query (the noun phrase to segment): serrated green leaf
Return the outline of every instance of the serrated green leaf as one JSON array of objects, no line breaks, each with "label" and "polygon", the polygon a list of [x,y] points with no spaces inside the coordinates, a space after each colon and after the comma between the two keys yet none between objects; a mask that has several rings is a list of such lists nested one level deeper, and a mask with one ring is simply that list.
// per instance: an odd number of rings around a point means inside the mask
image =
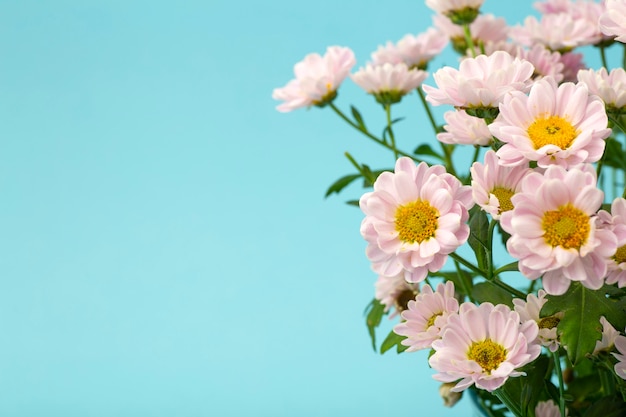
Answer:
[{"label": "serrated green leaf", "polygon": [[603,156],[603,161],[604,165],[624,170],[626,170],[626,157],[623,150],[622,145],[619,141],[614,138],[608,138],[606,141],[606,147],[605,152]]},{"label": "serrated green leaf", "polygon": [[351,111],[354,118],[357,124],[361,130],[365,131],[367,130],[365,124],[360,112],[353,106],[351,106]]},{"label": "serrated green leaf", "polygon": [[381,345],[380,352],[382,354],[396,346],[397,353],[400,353],[406,350],[408,347],[401,344],[402,339],[403,341],[407,337],[396,334],[392,329]]},{"label": "serrated green leaf", "polygon": [[474,285],[472,291],[472,295],[475,300],[480,303],[487,302],[494,304],[504,304],[512,308],[513,307],[512,296],[509,292],[488,281],[486,281]]},{"label": "serrated green leaf", "polygon": [[335,181],[328,189],[325,195],[327,197],[334,193],[339,193],[347,186],[357,179],[361,177],[361,174],[351,174],[342,177]]},{"label": "serrated green leaf", "polygon": [[442,161],[444,161],[444,157],[440,154],[434,151],[430,145],[428,144],[421,144],[412,152],[416,155],[425,155],[432,156]]},{"label": "serrated green leaf", "polygon": [[365,313],[367,314],[366,319],[366,324],[372,342],[372,346],[375,352],[377,350],[376,345],[376,334],[375,330],[380,324],[383,316],[386,314],[384,310],[385,306],[378,301],[377,299],[373,299],[370,303],[366,308]]},{"label": "serrated green leaf", "polygon": [[602,327],[600,323],[600,317],[604,316],[616,329],[623,329],[626,323],[626,313],[618,303],[606,297],[604,290],[591,290],[576,282],[572,282],[567,292],[559,296],[547,295],[547,301],[540,312],[542,317],[553,315],[560,312],[565,314],[556,328],[559,335],[561,344],[566,347],[567,353],[571,362],[576,365],[594,350],[596,341],[600,339]]},{"label": "serrated green leaf", "polygon": [[470,235],[467,241],[475,254],[478,266],[485,271],[488,267],[488,261],[486,247],[488,239],[489,225],[489,221],[486,214],[477,206],[476,206],[470,210],[470,220],[469,218]]}]

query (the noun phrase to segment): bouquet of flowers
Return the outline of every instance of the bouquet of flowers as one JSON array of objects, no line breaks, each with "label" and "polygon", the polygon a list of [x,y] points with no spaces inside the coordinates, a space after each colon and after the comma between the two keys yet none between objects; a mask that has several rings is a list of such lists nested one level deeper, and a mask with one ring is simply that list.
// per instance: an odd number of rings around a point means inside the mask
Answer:
[{"label": "bouquet of flowers", "polygon": [[[626,0],[550,0],[534,3],[540,17],[531,16],[511,28],[502,19],[482,12],[483,0],[425,0],[435,12],[431,29],[379,47],[371,56],[371,62],[354,73],[355,55],[348,47],[330,46],[324,55],[311,54],[295,65],[295,79],[274,91],[273,98],[282,101],[277,110],[285,112],[304,107],[329,108],[360,133],[394,155],[394,170],[375,170],[346,153],[355,171],[332,184],[327,194],[337,193],[358,179],[368,191],[356,203],[365,214],[359,231],[367,243],[366,254],[377,277],[375,297],[366,310],[366,320],[374,348],[383,352],[394,349],[399,353],[430,349],[428,362],[449,407],[467,390],[487,416],[626,416],[626,150]],[[424,141],[409,151],[398,148],[394,133],[400,120],[392,118],[391,109],[409,94],[418,96],[424,107],[439,149]],[[348,115],[335,104],[338,88],[348,77],[381,105],[387,119],[381,136],[373,134],[355,105]],[[425,84],[428,64],[450,44],[460,56],[458,67],[444,66],[433,73],[434,85]],[[376,330],[385,315],[398,321],[379,347],[376,342]],[[603,64],[600,69],[586,68],[581,47],[598,52]],[[606,55],[613,51],[623,54],[624,67],[608,69]],[[436,122],[431,106],[449,106],[443,125]],[[458,149],[473,157],[464,164],[459,164]]]}]

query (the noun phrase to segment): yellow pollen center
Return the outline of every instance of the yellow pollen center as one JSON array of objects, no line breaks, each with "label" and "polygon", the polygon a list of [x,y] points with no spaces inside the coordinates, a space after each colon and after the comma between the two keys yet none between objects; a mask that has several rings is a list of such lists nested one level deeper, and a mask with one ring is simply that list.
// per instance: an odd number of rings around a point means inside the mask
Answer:
[{"label": "yellow pollen center", "polygon": [[539,329],[551,329],[555,327],[559,324],[560,320],[558,317],[554,316],[551,316],[547,317],[541,318],[538,324]]},{"label": "yellow pollen center", "polygon": [[467,357],[480,365],[484,371],[490,374],[492,370],[497,369],[501,363],[505,361],[507,353],[507,350],[501,345],[489,339],[487,339],[482,341],[473,343],[470,347],[467,353]]},{"label": "yellow pollen center", "polygon": [[535,150],[547,145],[555,145],[564,150],[569,147],[578,134],[576,128],[567,120],[559,116],[549,116],[549,117],[537,119],[528,127],[527,132],[529,137],[534,144]]},{"label": "yellow pollen center", "polygon": [[499,213],[512,210],[513,209],[513,205],[511,201],[511,197],[516,193],[514,191],[506,188],[500,187],[496,187],[490,192],[498,199],[500,207],[499,208]]},{"label": "yellow pollen center", "polygon": [[542,227],[544,231],[544,241],[553,247],[560,246],[566,249],[574,248],[579,249],[586,241],[589,235],[590,229],[590,221],[589,216],[577,208],[569,204],[560,207],[556,210],[545,212],[542,221]]},{"label": "yellow pollen center", "polygon": [[427,329],[434,325],[435,323],[436,318],[443,315],[443,313],[441,312],[439,313],[437,313],[430,317],[428,321],[427,322]]},{"label": "yellow pollen center", "polygon": [[617,249],[617,250],[613,257],[613,258],[617,264],[619,264],[623,262],[626,262],[626,246],[622,246]]},{"label": "yellow pollen center", "polygon": [[426,201],[419,200],[397,207],[395,215],[395,229],[399,235],[399,239],[408,243],[420,243],[434,236],[438,225],[438,220],[439,212]]}]

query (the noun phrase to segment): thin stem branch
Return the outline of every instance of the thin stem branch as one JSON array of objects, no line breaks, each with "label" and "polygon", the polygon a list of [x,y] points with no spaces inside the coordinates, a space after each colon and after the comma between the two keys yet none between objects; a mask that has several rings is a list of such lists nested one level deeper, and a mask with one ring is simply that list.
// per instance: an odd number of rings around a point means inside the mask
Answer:
[{"label": "thin stem branch", "polygon": [[390,145],[391,145],[395,160],[397,160],[399,156],[395,140],[395,136],[393,132],[392,126],[391,109],[391,105],[387,103],[384,107],[385,109],[387,124],[387,130],[389,135],[390,141]]},{"label": "thin stem branch", "polygon": [[449,254],[451,258],[463,265],[474,272],[484,277],[486,277],[485,271],[482,270],[473,264],[454,252],[453,252]]},{"label": "thin stem branch", "polygon": [[564,392],[564,383],[559,353],[558,354],[558,350],[554,352],[552,353],[555,370],[559,384],[559,406],[561,417],[566,417],[565,401]]}]

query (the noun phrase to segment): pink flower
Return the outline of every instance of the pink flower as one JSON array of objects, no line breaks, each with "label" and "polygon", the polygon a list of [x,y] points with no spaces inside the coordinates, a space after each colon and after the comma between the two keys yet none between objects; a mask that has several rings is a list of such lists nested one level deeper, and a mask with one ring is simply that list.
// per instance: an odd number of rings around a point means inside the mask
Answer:
[{"label": "pink flower", "polygon": [[590,93],[598,96],[603,100],[608,111],[618,111],[626,107],[626,71],[622,68],[615,68],[609,72],[603,67],[596,71],[591,69],[587,70],[582,70],[578,72],[577,77],[580,82],[587,86]]},{"label": "pink flower", "polygon": [[612,350],[616,339],[620,334],[606,319],[603,315],[600,319],[600,323],[602,324],[602,332],[601,339],[596,341],[596,344],[593,352],[594,356],[603,351],[608,351]]},{"label": "pink flower", "polygon": [[614,367],[615,372],[621,379],[626,379],[626,337],[620,335],[615,338],[615,348],[620,353],[612,353],[614,357],[618,360]]},{"label": "pink flower", "polygon": [[549,76],[553,78],[558,82],[562,81],[564,77],[563,73],[564,65],[561,61],[561,54],[557,52],[553,52],[538,44],[529,49],[520,48],[517,56],[532,63],[535,69],[535,81],[539,78]]},{"label": "pink flower", "polygon": [[375,284],[375,298],[385,306],[384,311],[388,313],[393,307],[395,311],[388,318],[393,318],[398,314],[407,309],[409,302],[414,299],[419,293],[419,284],[409,283],[404,279],[404,274],[397,274],[399,275],[388,277],[380,275]]},{"label": "pink flower", "polygon": [[626,20],[626,0],[605,0],[606,11],[601,16],[599,20],[599,25],[602,32],[609,36],[614,36],[617,41],[624,43],[626,42],[626,25],[623,24]]},{"label": "pink flower", "polygon": [[427,94],[426,100],[435,105],[449,104],[461,108],[496,108],[511,91],[527,91],[531,82],[530,78],[534,70],[531,63],[515,58],[503,51],[498,51],[489,56],[481,55],[475,58],[467,58],[462,61],[458,70],[451,67],[444,67],[434,73],[434,79],[438,88],[425,85],[422,87]]},{"label": "pink flower", "polygon": [[617,198],[612,202],[611,209],[611,214],[603,210],[597,214],[604,227],[610,228],[617,238],[617,248],[615,252],[608,261],[608,273],[606,280],[606,284],[617,284],[621,288],[626,287],[626,200],[622,198]]},{"label": "pink flower", "polygon": [[520,315],[520,319],[522,323],[528,320],[536,321],[539,329],[538,334],[538,339],[542,346],[546,347],[552,352],[556,352],[559,347],[559,342],[557,332],[557,326],[559,322],[563,317],[563,313],[543,318],[540,317],[540,312],[543,306],[548,300],[545,298],[547,293],[543,290],[539,290],[537,296],[533,294],[528,294],[526,301],[517,298],[513,299],[514,306],[514,310]]},{"label": "pink flower", "polygon": [[581,53],[572,52],[568,52],[561,55],[561,59],[560,60],[563,65],[563,82],[577,82],[577,73],[581,70],[587,68],[585,63],[583,61],[584,55]]},{"label": "pink flower", "polygon": [[[546,401],[540,401],[535,408],[535,417],[561,417],[561,413],[559,407],[555,404],[553,400],[548,400]],[[567,412],[565,416],[569,415]]]},{"label": "pink flower", "polygon": [[509,378],[525,374],[517,369],[533,361],[540,354],[541,346],[535,342],[538,331],[537,324],[531,320],[521,323],[519,315],[506,306],[483,303],[479,306],[469,303],[463,303],[460,307],[459,313],[449,316],[447,325],[444,327],[441,339],[433,341],[432,347],[435,351],[429,359],[430,366],[438,372],[433,378],[442,382],[458,382],[452,391],[462,391],[474,384],[478,388],[492,391],[502,386]]},{"label": "pink flower", "polygon": [[402,63],[394,64],[387,63],[382,65],[376,66],[368,65],[350,76],[353,81],[368,93],[373,95],[380,104],[390,104],[399,102],[404,95],[418,87],[425,79],[429,75],[425,71],[409,69],[406,64]]},{"label": "pink flower", "polygon": [[281,100],[285,102],[276,107],[278,111],[288,112],[301,107],[324,106],[335,98],[337,89],[350,72],[356,61],[353,51],[348,48],[336,46],[330,46],[323,57],[315,53],[307,55],[304,60],[294,65],[294,72],[296,78],[287,83],[284,87],[274,89],[272,97],[277,100]]},{"label": "pink flower", "polygon": [[513,92],[504,98],[504,102],[500,106],[500,113],[495,121],[489,127],[493,135],[505,143],[497,152],[502,165],[510,165],[525,164],[529,161],[536,161],[539,167],[546,167],[554,164],[566,167],[586,162],[596,162],[601,158],[605,147],[605,140],[612,132],[607,128],[608,118],[605,111],[603,102],[596,96],[590,95],[585,86],[568,83],[558,85],[554,79],[547,77],[536,82],[532,87],[528,96],[520,92]]},{"label": "pink flower", "polygon": [[443,50],[449,41],[447,37],[438,30],[430,27],[427,31],[416,36],[409,34],[406,35],[395,45],[389,42],[384,46],[380,46],[372,55],[372,65],[381,65],[386,63],[395,64],[403,62],[410,68],[420,69],[424,70],[429,62]]},{"label": "pink flower", "polygon": [[534,2],[533,7],[543,14],[560,13],[569,11],[572,5],[571,0],[548,0],[544,2]]},{"label": "pink flower", "polygon": [[424,285],[420,294],[413,300],[408,303],[408,309],[402,312],[401,316],[405,321],[399,324],[394,327],[394,332],[399,335],[408,337],[400,343],[409,347],[406,351],[415,351],[430,348],[433,341],[441,338],[441,330],[446,324],[450,314],[457,313],[459,307],[458,302],[454,296],[455,294],[454,284],[450,281],[437,285],[437,291],[435,293],[429,285]]},{"label": "pink flower", "polygon": [[484,2],[484,0],[426,0],[426,6],[437,12],[441,14],[448,14],[454,12],[459,12],[464,10],[462,9],[474,9],[478,10]]},{"label": "pink flower", "polygon": [[[469,27],[473,44],[477,47],[476,53],[481,54],[478,45],[484,44],[487,49],[490,45],[507,41],[509,28],[504,18],[494,16],[493,14],[479,14]],[[471,56],[471,51],[468,52],[469,45],[468,45],[464,34],[463,27],[454,23],[446,16],[440,14],[433,16],[433,25],[452,41],[455,51],[463,55]]]},{"label": "pink flower", "polygon": [[539,21],[535,16],[528,16],[525,20],[523,26],[516,26],[510,29],[510,36],[517,42],[525,46],[530,47],[536,44],[541,44],[553,51],[558,51],[565,52],[582,45],[593,43],[597,42],[596,31],[596,25],[590,25],[587,20],[578,18],[569,13],[544,14]]},{"label": "pink flower", "polygon": [[489,150],[485,155],[484,159],[485,163],[475,162],[470,169],[472,181],[471,183],[473,199],[483,210],[491,215],[496,220],[500,219],[501,215],[513,209],[513,205],[511,199],[517,192],[521,190],[521,181],[531,170],[527,167],[523,166],[509,167],[504,167],[500,165],[495,151]]},{"label": "pink flower", "polygon": [[492,142],[493,137],[484,119],[467,114],[464,110],[453,111],[445,112],[444,118],[448,124],[443,127],[445,131],[436,135],[437,138],[440,142],[450,144],[460,144],[486,146]]},{"label": "pink flower", "polygon": [[507,240],[507,250],[514,257],[518,259],[520,272],[529,279],[536,279],[543,275],[543,286],[548,294],[561,295],[567,291],[571,281],[578,281],[587,288],[598,289],[603,285],[607,269],[608,258],[615,253],[617,240],[612,231],[602,226],[595,215],[602,203],[604,193],[596,187],[596,178],[594,168],[590,165],[572,168],[568,171],[559,166],[549,166],[543,175],[537,172],[529,173],[522,182],[522,190],[512,197],[513,209],[510,215],[502,218],[500,223],[503,229],[512,236]]},{"label": "pink flower", "polygon": [[409,158],[403,157],[396,162],[395,173],[385,172],[380,175],[374,185],[374,191],[364,194],[360,200],[360,207],[366,216],[361,225],[361,234],[368,243],[366,254],[371,261],[373,270],[381,275],[392,276],[403,273],[408,282],[420,282],[425,278],[429,271],[434,272],[442,268],[449,254],[455,250],[466,241],[469,235],[469,228],[466,223],[469,217],[468,210],[474,204],[471,200],[471,189],[467,186],[463,186],[457,178],[447,173],[442,165],[430,167],[424,162],[417,165]]}]

